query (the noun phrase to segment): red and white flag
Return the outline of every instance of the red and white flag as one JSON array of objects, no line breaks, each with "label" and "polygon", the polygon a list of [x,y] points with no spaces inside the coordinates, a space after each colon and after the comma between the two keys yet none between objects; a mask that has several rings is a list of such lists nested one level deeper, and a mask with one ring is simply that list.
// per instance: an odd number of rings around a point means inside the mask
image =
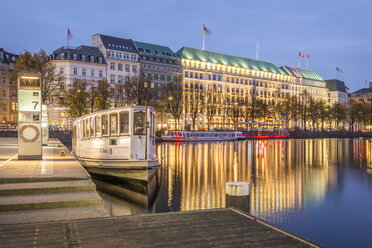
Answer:
[{"label": "red and white flag", "polygon": [[303,55],[300,51],[299,53],[299,57],[305,58],[304,57],[304,53]]},{"label": "red and white flag", "polygon": [[310,62],[311,60],[311,59],[308,53],[307,58]]},{"label": "red and white flag", "polygon": [[71,39],[72,35],[71,37],[71,33],[69,28],[68,26],[67,34],[67,38],[70,39]]}]

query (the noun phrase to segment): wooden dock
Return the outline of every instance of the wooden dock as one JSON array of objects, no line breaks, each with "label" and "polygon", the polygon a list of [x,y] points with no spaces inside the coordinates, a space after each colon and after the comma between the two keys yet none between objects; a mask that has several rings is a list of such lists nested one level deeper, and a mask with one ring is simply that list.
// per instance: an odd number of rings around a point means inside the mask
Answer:
[{"label": "wooden dock", "polygon": [[118,217],[65,221],[49,223],[13,225],[0,225],[0,247],[88,247],[92,248],[97,247],[152,247],[250,247],[322,247],[313,242],[284,231],[261,220],[235,209],[216,209],[212,210],[181,212],[175,212]]}]

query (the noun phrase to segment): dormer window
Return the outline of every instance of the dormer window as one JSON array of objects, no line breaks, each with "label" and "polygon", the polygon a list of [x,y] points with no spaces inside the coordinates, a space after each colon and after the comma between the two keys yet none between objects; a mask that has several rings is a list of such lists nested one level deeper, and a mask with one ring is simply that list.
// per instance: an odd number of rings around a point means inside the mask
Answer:
[{"label": "dormer window", "polygon": [[102,57],[100,57],[98,59],[100,64],[101,62],[102,64]]},{"label": "dormer window", "polygon": [[94,60],[94,56],[90,56],[90,62],[92,62],[93,64]]},{"label": "dormer window", "polygon": [[82,61],[85,61],[86,60],[86,56],[84,55],[82,55]]},{"label": "dormer window", "polygon": [[73,55],[73,60],[77,60],[77,54],[75,52]]},{"label": "dormer window", "polygon": [[61,59],[65,59],[65,53],[61,53]]}]

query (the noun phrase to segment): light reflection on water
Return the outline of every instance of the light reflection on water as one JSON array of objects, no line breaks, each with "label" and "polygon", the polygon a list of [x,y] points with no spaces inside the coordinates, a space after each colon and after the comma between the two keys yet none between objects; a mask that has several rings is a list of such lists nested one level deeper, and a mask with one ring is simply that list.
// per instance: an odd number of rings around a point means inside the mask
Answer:
[{"label": "light reflection on water", "polygon": [[[372,247],[372,238],[368,231],[372,218],[369,213],[372,208],[372,174],[372,141],[365,139],[309,139],[305,140],[272,140],[202,143],[161,143],[157,145],[156,151],[162,165],[156,179],[158,188],[156,196],[148,196],[154,199],[144,209],[141,205],[142,212],[184,211],[225,207],[225,183],[229,181],[246,181],[251,183],[251,213],[270,222],[295,233],[332,247]],[[139,213],[133,210],[129,213]]]}]

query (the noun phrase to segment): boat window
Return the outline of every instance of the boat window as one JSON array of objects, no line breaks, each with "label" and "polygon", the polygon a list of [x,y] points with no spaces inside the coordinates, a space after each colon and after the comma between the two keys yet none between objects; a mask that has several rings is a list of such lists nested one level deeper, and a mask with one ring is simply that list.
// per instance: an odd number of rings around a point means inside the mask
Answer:
[{"label": "boat window", "polygon": [[145,133],[145,113],[141,111],[142,112],[134,112],[134,135],[144,135]]},{"label": "boat window", "polygon": [[100,137],[101,135],[101,120],[100,116],[96,116],[95,119],[95,129],[96,137]]},{"label": "boat window", "polygon": [[117,113],[114,113],[110,114],[110,134],[113,135],[117,135],[118,133],[118,117]]},{"label": "boat window", "polygon": [[102,115],[102,136],[107,136],[108,134],[108,115]]},{"label": "boat window", "polygon": [[94,135],[94,118],[92,117],[90,117],[89,121],[90,119],[90,129],[91,135],[90,133],[91,137],[94,137],[95,133]]},{"label": "boat window", "polygon": [[129,134],[129,112],[121,112],[120,115],[120,134]]},{"label": "boat window", "polygon": [[82,120],[83,124],[83,138],[86,138],[86,123],[84,119]]},{"label": "boat window", "polygon": [[86,127],[86,137],[89,138],[90,136],[90,128],[89,119],[87,119],[89,118],[85,119]]}]

